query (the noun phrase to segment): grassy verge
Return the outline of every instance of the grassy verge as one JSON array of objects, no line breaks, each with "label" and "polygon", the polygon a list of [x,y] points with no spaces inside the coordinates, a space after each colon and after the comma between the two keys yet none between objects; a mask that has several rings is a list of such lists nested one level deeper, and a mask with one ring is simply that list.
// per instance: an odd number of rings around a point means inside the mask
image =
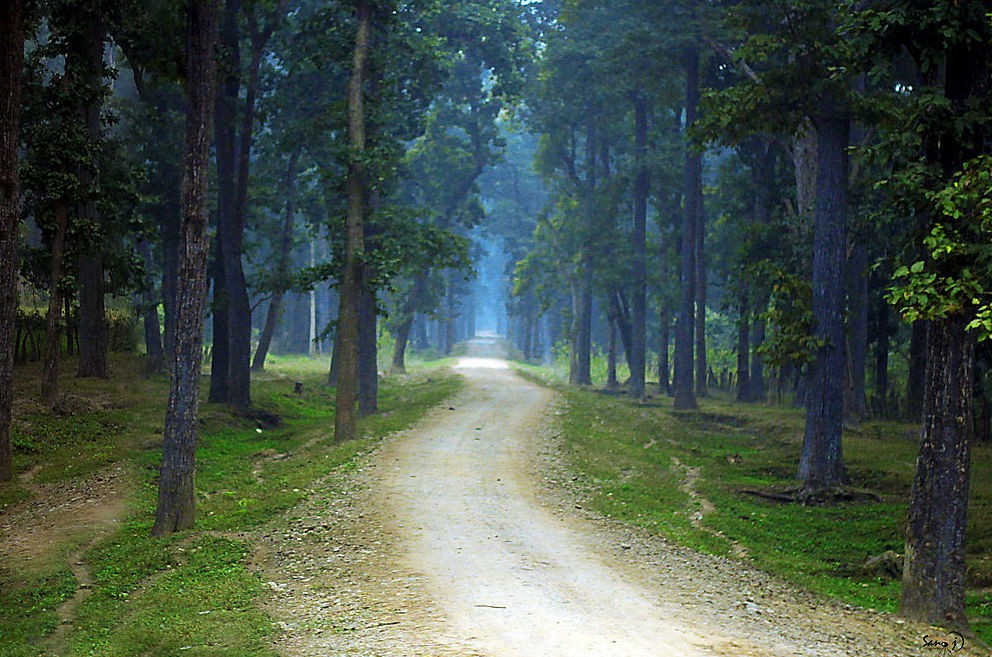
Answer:
[{"label": "grassy verge", "polygon": [[[676,413],[665,396],[642,403],[593,391],[558,386],[568,407],[561,420],[565,457],[583,493],[596,511],[708,553],[730,555],[744,551],[757,566],[805,588],[861,606],[889,612],[897,610],[900,582],[862,569],[866,560],[887,550],[902,552],[906,507],[918,446],[914,426],[874,421],[845,434],[845,456],[855,488],[876,495],[878,500],[817,507],[777,502],[752,494],[794,488],[804,420],[800,410],[786,407],[738,404],[718,399],[700,400],[700,412]],[[992,480],[984,475],[992,466],[992,445],[980,444],[974,451],[968,558],[969,610],[974,628],[988,643],[992,638]],[[529,368],[528,373],[549,382],[545,372]]]},{"label": "grassy verge", "polygon": [[[363,422],[363,438],[340,445],[332,445],[333,391],[322,385],[326,366],[307,360],[273,359],[270,370],[254,380],[253,396],[264,417],[279,416],[279,425],[238,417],[222,406],[202,405],[197,478],[197,529],[165,539],[149,538],[154,506],[166,381],[140,378],[137,363],[120,360],[109,390],[86,382],[70,382],[69,400],[79,405],[59,423],[42,410],[21,406],[16,435],[19,471],[35,470],[35,481],[56,482],[91,474],[109,463],[131,463],[135,472],[134,513],[119,531],[92,547],[83,558],[93,583],[59,645],[51,645],[59,605],[74,594],[77,585],[66,559],[82,537],[66,537],[66,545],[42,564],[16,568],[0,564],[0,656],[33,657],[45,654],[135,656],[158,655],[253,657],[272,654],[265,641],[272,629],[271,620],[258,610],[258,597],[264,594],[263,584],[249,568],[250,533],[312,493],[312,483],[336,468],[347,468],[376,446],[384,435],[407,426],[458,389],[460,380],[454,375],[420,368],[408,376],[384,380],[380,396],[381,414]],[[31,494],[27,486],[3,488],[0,504],[10,504]],[[296,381],[303,382],[303,395],[293,392]]]}]

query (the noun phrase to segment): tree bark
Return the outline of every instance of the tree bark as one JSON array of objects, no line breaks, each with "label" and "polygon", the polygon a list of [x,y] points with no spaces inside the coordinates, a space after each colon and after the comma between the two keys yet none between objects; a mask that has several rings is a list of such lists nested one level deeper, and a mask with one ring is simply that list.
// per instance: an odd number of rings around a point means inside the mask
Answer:
[{"label": "tree bark", "polygon": [[345,261],[340,290],[338,329],[338,378],[336,392],[335,441],[342,441],[354,438],[357,432],[356,407],[359,383],[359,307],[361,299],[363,260],[365,255],[364,228],[368,192],[367,185],[367,170],[364,160],[366,141],[364,87],[370,49],[371,23],[371,3],[367,0],[356,0],[357,24],[352,68],[348,86],[348,134],[350,150],[347,177],[348,208],[347,212]]},{"label": "tree bark", "polygon": [[650,189],[647,162],[648,115],[646,99],[638,91],[634,100],[635,125],[634,144],[637,171],[633,192],[633,219],[631,265],[632,269],[631,296],[632,333],[628,360],[630,368],[629,392],[632,399],[642,399],[645,394],[647,288],[646,245],[647,202]]},{"label": "tree bark", "polygon": [[42,372],[40,397],[43,403],[54,404],[60,396],[59,379],[59,368],[61,357],[61,344],[60,329],[63,301],[62,285],[64,274],[64,257],[66,237],[69,219],[67,204],[61,200],[56,202],[55,209],[56,230],[51,247],[49,294],[49,304],[46,322],[46,346]]},{"label": "tree bark", "polygon": [[[104,268],[103,252],[101,219],[96,200],[91,192],[80,202],[78,210],[83,223],[89,226],[91,243],[78,255],[79,309],[79,363],[77,375],[81,377],[109,378],[108,353],[109,345],[106,322]],[[77,69],[79,80],[88,91],[87,98],[79,103],[79,114],[88,142],[95,152],[101,138],[101,118],[103,75],[103,61],[105,33],[101,11],[91,9],[81,17],[87,25],[74,33],[73,57],[66,62],[67,69]],[[92,190],[99,186],[98,174],[82,169],[78,177],[85,190]]]},{"label": "tree bark", "polygon": [[236,197],[237,174],[236,145],[237,106],[240,89],[240,57],[238,19],[240,0],[225,0],[221,13],[219,27],[217,86],[215,102],[215,150],[217,173],[217,204],[213,272],[213,348],[211,354],[211,373],[209,401],[213,403],[234,403],[233,383],[230,379],[234,347],[231,343],[232,329],[232,317],[237,311],[232,294],[237,282],[230,280],[236,266],[228,260],[232,257],[241,258],[232,244],[237,238]]},{"label": "tree bark", "polygon": [[688,138],[688,131],[697,118],[697,108],[699,97],[699,53],[695,48],[686,52],[686,123],[683,220],[680,265],[680,291],[681,299],[675,339],[675,394],[673,406],[677,410],[689,410],[697,408],[694,379],[694,346],[697,267],[696,268],[698,218],[701,208],[697,205],[700,199],[696,192],[696,186],[701,183],[701,159],[698,154],[692,154]]},{"label": "tree bark", "polygon": [[192,527],[194,521],[195,507],[194,483],[199,381],[202,359],[204,316],[208,288],[207,265],[209,252],[208,221],[208,190],[210,138],[212,130],[215,77],[214,51],[217,39],[216,0],[189,0],[187,21],[187,84],[188,106],[182,194],[182,229],[180,239],[180,274],[178,296],[176,346],[164,431],[163,454],[153,535],[161,536]]},{"label": "tree bark", "polygon": [[847,245],[846,228],[848,169],[847,150],[849,139],[850,120],[847,111],[829,92],[825,92],[820,115],[816,117],[816,134],[818,149],[818,165],[815,212],[813,267],[813,301],[814,337],[820,342],[811,365],[807,382],[805,436],[798,472],[806,494],[817,495],[827,490],[848,483],[842,450],[845,368],[844,302],[846,249]]},{"label": "tree bark", "polygon": [[974,334],[965,328],[970,318],[962,315],[931,321],[927,339],[927,367],[921,442],[909,507],[900,612],[907,617],[956,629],[966,629],[965,598],[965,542],[970,466],[970,454],[973,432],[972,410],[974,349]]},{"label": "tree bark", "polygon": [[24,45],[24,0],[7,0],[0,8],[0,482],[11,481],[14,473],[11,436],[13,383],[12,379],[14,356],[15,320],[18,303],[17,288],[20,261],[18,244],[19,240],[20,218],[18,163],[21,87]]}]

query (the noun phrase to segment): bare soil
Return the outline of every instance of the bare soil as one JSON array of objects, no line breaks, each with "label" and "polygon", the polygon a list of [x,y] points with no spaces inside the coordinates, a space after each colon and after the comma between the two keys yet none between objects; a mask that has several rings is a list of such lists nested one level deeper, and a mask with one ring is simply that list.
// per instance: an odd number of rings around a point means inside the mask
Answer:
[{"label": "bare soil", "polygon": [[[495,344],[476,343],[458,367],[468,383],[459,398],[433,412],[414,429],[394,436],[358,470],[317,483],[307,501],[258,536],[256,562],[273,593],[267,605],[282,627],[274,646],[286,656],[518,657],[768,655],[916,657],[941,651],[923,644],[923,637],[937,638],[941,632],[890,616],[825,601],[749,567],[745,551],[730,559],[702,555],[589,513],[570,486],[554,431],[557,400],[554,393],[516,377],[503,360],[493,359]],[[969,644],[959,655],[989,654]],[[686,472],[686,487],[693,488],[698,473]]]}]

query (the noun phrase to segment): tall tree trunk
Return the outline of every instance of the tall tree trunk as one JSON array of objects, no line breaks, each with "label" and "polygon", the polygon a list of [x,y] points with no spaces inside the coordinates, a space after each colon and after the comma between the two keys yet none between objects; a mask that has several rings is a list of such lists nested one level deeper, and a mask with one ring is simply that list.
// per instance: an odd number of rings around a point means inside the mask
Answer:
[{"label": "tall tree trunk", "polygon": [[65,267],[64,262],[65,243],[69,219],[67,204],[63,201],[57,201],[55,208],[56,229],[51,248],[49,295],[49,304],[46,322],[46,346],[42,372],[40,397],[43,403],[50,404],[55,403],[60,396],[59,379],[59,368],[61,357],[61,347],[60,326],[62,318],[63,295],[62,288]]},{"label": "tall tree trunk", "polygon": [[572,325],[570,333],[572,342],[569,383],[573,385],[591,385],[591,344],[592,302],[592,272],[588,262],[588,256],[584,255],[572,289]]},{"label": "tall tree trunk", "polygon": [[259,338],[259,342],[252,365],[252,370],[258,372],[262,371],[283,309],[283,302],[289,273],[296,209],[296,178],[300,149],[296,149],[291,155],[288,163],[285,183],[286,207],[279,240],[277,270],[279,280],[269,304],[265,324]]},{"label": "tall tree trunk", "polygon": [[7,0],[0,8],[0,482],[11,481],[14,473],[11,435],[12,409],[12,375],[14,358],[15,318],[18,304],[17,287],[20,260],[18,247],[20,219],[18,163],[21,85],[24,45],[24,11],[23,0]]},{"label": "tall tree trunk", "polygon": [[356,0],[357,24],[352,68],[348,86],[348,134],[350,150],[347,177],[348,208],[347,212],[345,261],[340,290],[338,329],[339,345],[338,365],[339,369],[336,393],[335,441],[354,439],[357,432],[356,404],[358,399],[359,377],[359,310],[362,282],[362,262],[365,254],[364,227],[368,193],[367,170],[364,160],[366,145],[364,90],[370,47],[371,25],[371,4],[369,0]]},{"label": "tall tree trunk", "polygon": [[180,240],[180,272],[175,353],[164,431],[163,455],[153,535],[162,536],[191,527],[194,521],[195,505],[194,477],[199,382],[202,359],[204,316],[208,288],[207,265],[209,252],[208,221],[208,199],[209,155],[212,127],[215,86],[216,0],[189,0],[187,23],[187,83],[188,105],[182,193],[182,230]]},{"label": "tall tree trunk", "polygon": [[[96,200],[91,193],[80,202],[78,210],[82,221],[91,226],[96,239],[78,257],[79,305],[79,363],[77,375],[81,377],[108,378],[108,338],[105,313],[104,261],[102,240],[111,236],[102,235],[101,219]],[[89,144],[95,150],[101,139],[100,117],[102,104],[104,29],[101,12],[92,9],[84,15],[86,24],[71,41],[76,41],[74,63],[66,61],[67,68],[77,69],[80,80],[88,91],[88,98],[79,104],[79,115]],[[98,187],[98,174],[82,169],[79,173],[80,183],[88,190]]]},{"label": "tall tree trunk", "polygon": [[703,195],[702,197],[701,163],[699,167],[700,177],[698,183],[694,186],[698,193],[698,205],[700,209],[697,215],[696,233],[695,280],[694,290],[696,299],[695,320],[695,380],[697,397],[708,397],[707,381],[708,363],[706,344],[707,270],[705,255],[705,215],[702,211]]},{"label": "tall tree trunk", "polygon": [[816,133],[818,149],[818,167],[815,210],[813,268],[813,301],[814,337],[822,344],[816,350],[807,381],[806,422],[803,448],[797,476],[803,483],[805,494],[815,495],[848,482],[842,449],[845,369],[844,301],[846,249],[847,245],[846,228],[848,169],[847,151],[850,125],[849,115],[829,91],[822,100],[821,112],[816,118]]},{"label": "tall tree trunk", "polygon": [[[228,378],[230,357],[229,336],[229,305],[227,299],[227,287],[225,281],[225,272],[221,259],[220,242],[224,239],[223,234],[224,230],[219,218],[212,253],[212,261],[210,265],[213,281],[213,293],[211,318],[212,326],[212,343],[210,351],[211,367],[208,396],[208,402],[224,404],[229,401],[229,383]],[[218,177],[218,186],[220,186],[220,177]]]},{"label": "tall tree trunk", "polygon": [[956,315],[930,322],[927,340],[927,367],[921,442],[909,507],[900,612],[910,618],[960,629],[968,627],[965,609],[965,542],[970,466],[970,454],[973,430],[972,412],[974,349],[974,334],[966,329],[969,317]]},{"label": "tall tree trunk", "polygon": [[680,269],[680,287],[681,301],[675,339],[675,386],[674,409],[679,410],[697,409],[694,380],[694,342],[697,269],[696,265],[698,220],[701,212],[699,205],[701,189],[697,195],[696,185],[701,184],[701,156],[692,152],[688,138],[688,130],[697,119],[699,94],[699,52],[693,48],[686,52],[686,119],[684,201]]},{"label": "tall tree trunk", "polygon": [[633,399],[642,399],[645,393],[646,347],[647,279],[646,260],[646,238],[647,204],[649,192],[649,177],[647,163],[647,143],[648,127],[647,102],[639,91],[634,99],[635,121],[634,145],[637,171],[633,192],[633,219],[631,265],[632,269],[631,296],[632,333],[628,359],[630,369],[629,392]]}]

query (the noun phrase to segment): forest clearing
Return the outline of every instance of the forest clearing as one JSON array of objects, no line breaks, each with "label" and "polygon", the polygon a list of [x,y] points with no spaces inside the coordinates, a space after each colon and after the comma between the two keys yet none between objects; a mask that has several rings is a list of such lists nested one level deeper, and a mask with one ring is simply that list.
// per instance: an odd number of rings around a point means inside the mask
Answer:
[{"label": "forest clearing", "polygon": [[985,0],[3,0],[0,4],[0,655],[546,654],[817,655],[988,653],[992,622],[992,14]]}]

